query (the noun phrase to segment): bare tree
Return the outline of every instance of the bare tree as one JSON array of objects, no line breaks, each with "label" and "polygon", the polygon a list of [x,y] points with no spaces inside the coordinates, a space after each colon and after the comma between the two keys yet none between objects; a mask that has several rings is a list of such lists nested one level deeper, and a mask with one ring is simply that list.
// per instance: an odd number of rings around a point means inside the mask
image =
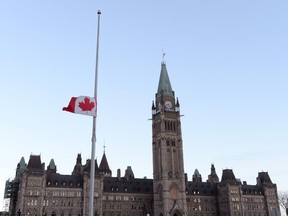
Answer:
[{"label": "bare tree", "polygon": [[285,211],[286,215],[287,216],[288,216],[288,192],[279,191],[278,193],[279,203],[280,207]]}]

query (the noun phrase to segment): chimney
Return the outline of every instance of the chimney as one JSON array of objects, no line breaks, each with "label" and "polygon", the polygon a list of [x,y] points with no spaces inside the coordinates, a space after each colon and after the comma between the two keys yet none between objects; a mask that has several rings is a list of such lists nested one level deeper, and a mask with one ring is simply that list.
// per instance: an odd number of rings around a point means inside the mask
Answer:
[{"label": "chimney", "polygon": [[186,172],[184,175],[185,177],[185,185],[187,185],[188,181],[188,177]]},{"label": "chimney", "polygon": [[117,178],[120,179],[121,177],[121,170],[119,169],[117,169]]}]

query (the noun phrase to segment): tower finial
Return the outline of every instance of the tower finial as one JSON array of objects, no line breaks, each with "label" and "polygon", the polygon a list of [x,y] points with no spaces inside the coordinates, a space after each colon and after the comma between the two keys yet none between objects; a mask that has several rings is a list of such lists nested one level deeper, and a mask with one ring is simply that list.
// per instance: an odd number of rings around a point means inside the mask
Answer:
[{"label": "tower finial", "polygon": [[103,152],[105,155],[105,150],[106,146],[105,143],[105,139],[104,139]]},{"label": "tower finial", "polygon": [[162,63],[165,63],[165,59],[164,56],[165,58],[165,53],[163,47],[162,49]]}]

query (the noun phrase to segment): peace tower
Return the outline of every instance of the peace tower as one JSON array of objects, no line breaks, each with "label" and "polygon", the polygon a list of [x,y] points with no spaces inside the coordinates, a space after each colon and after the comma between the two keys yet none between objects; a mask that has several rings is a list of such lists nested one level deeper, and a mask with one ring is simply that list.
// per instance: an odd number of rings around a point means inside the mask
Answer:
[{"label": "peace tower", "polygon": [[182,215],[186,215],[187,213],[185,186],[185,179],[183,157],[183,150],[181,130],[180,111],[179,101],[175,97],[174,91],[172,89],[165,63],[162,61],[161,68],[161,72],[158,86],[158,90],[155,97],[155,105],[153,100],[152,111],[152,136],[153,158],[153,182],[154,204],[154,215],[166,216],[171,215],[175,216]]}]

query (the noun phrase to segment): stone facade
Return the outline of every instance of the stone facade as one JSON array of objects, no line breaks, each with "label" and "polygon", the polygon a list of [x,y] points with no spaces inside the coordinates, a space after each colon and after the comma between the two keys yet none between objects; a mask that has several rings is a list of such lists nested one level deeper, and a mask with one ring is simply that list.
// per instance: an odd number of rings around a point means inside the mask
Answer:
[{"label": "stone facade", "polygon": [[[96,160],[95,170],[94,215],[107,216],[190,216],[273,216],[279,215],[279,207],[276,184],[272,182],[267,172],[259,172],[256,185],[249,185],[245,182],[239,181],[234,175],[233,170],[227,169],[223,170],[221,180],[219,180],[214,164],[211,165],[211,172],[205,182],[196,168],[191,181],[188,181],[187,175],[184,171],[183,144],[181,131],[180,104],[172,89],[165,63],[162,63],[158,89],[152,105],[152,129],[153,179],[141,178],[135,178],[132,169],[128,166],[123,176],[117,170],[117,176],[113,177],[105,153],[98,167]],[[15,179],[9,183],[9,187],[5,195],[10,198],[10,215],[38,215],[45,216],[49,215],[70,216],[88,216],[90,177],[90,159],[83,165],[81,155],[78,153],[72,175],[64,175],[57,173],[57,168],[52,158],[46,169],[39,155],[31,155],[27,165],[23,157],[17,166]]]}]

